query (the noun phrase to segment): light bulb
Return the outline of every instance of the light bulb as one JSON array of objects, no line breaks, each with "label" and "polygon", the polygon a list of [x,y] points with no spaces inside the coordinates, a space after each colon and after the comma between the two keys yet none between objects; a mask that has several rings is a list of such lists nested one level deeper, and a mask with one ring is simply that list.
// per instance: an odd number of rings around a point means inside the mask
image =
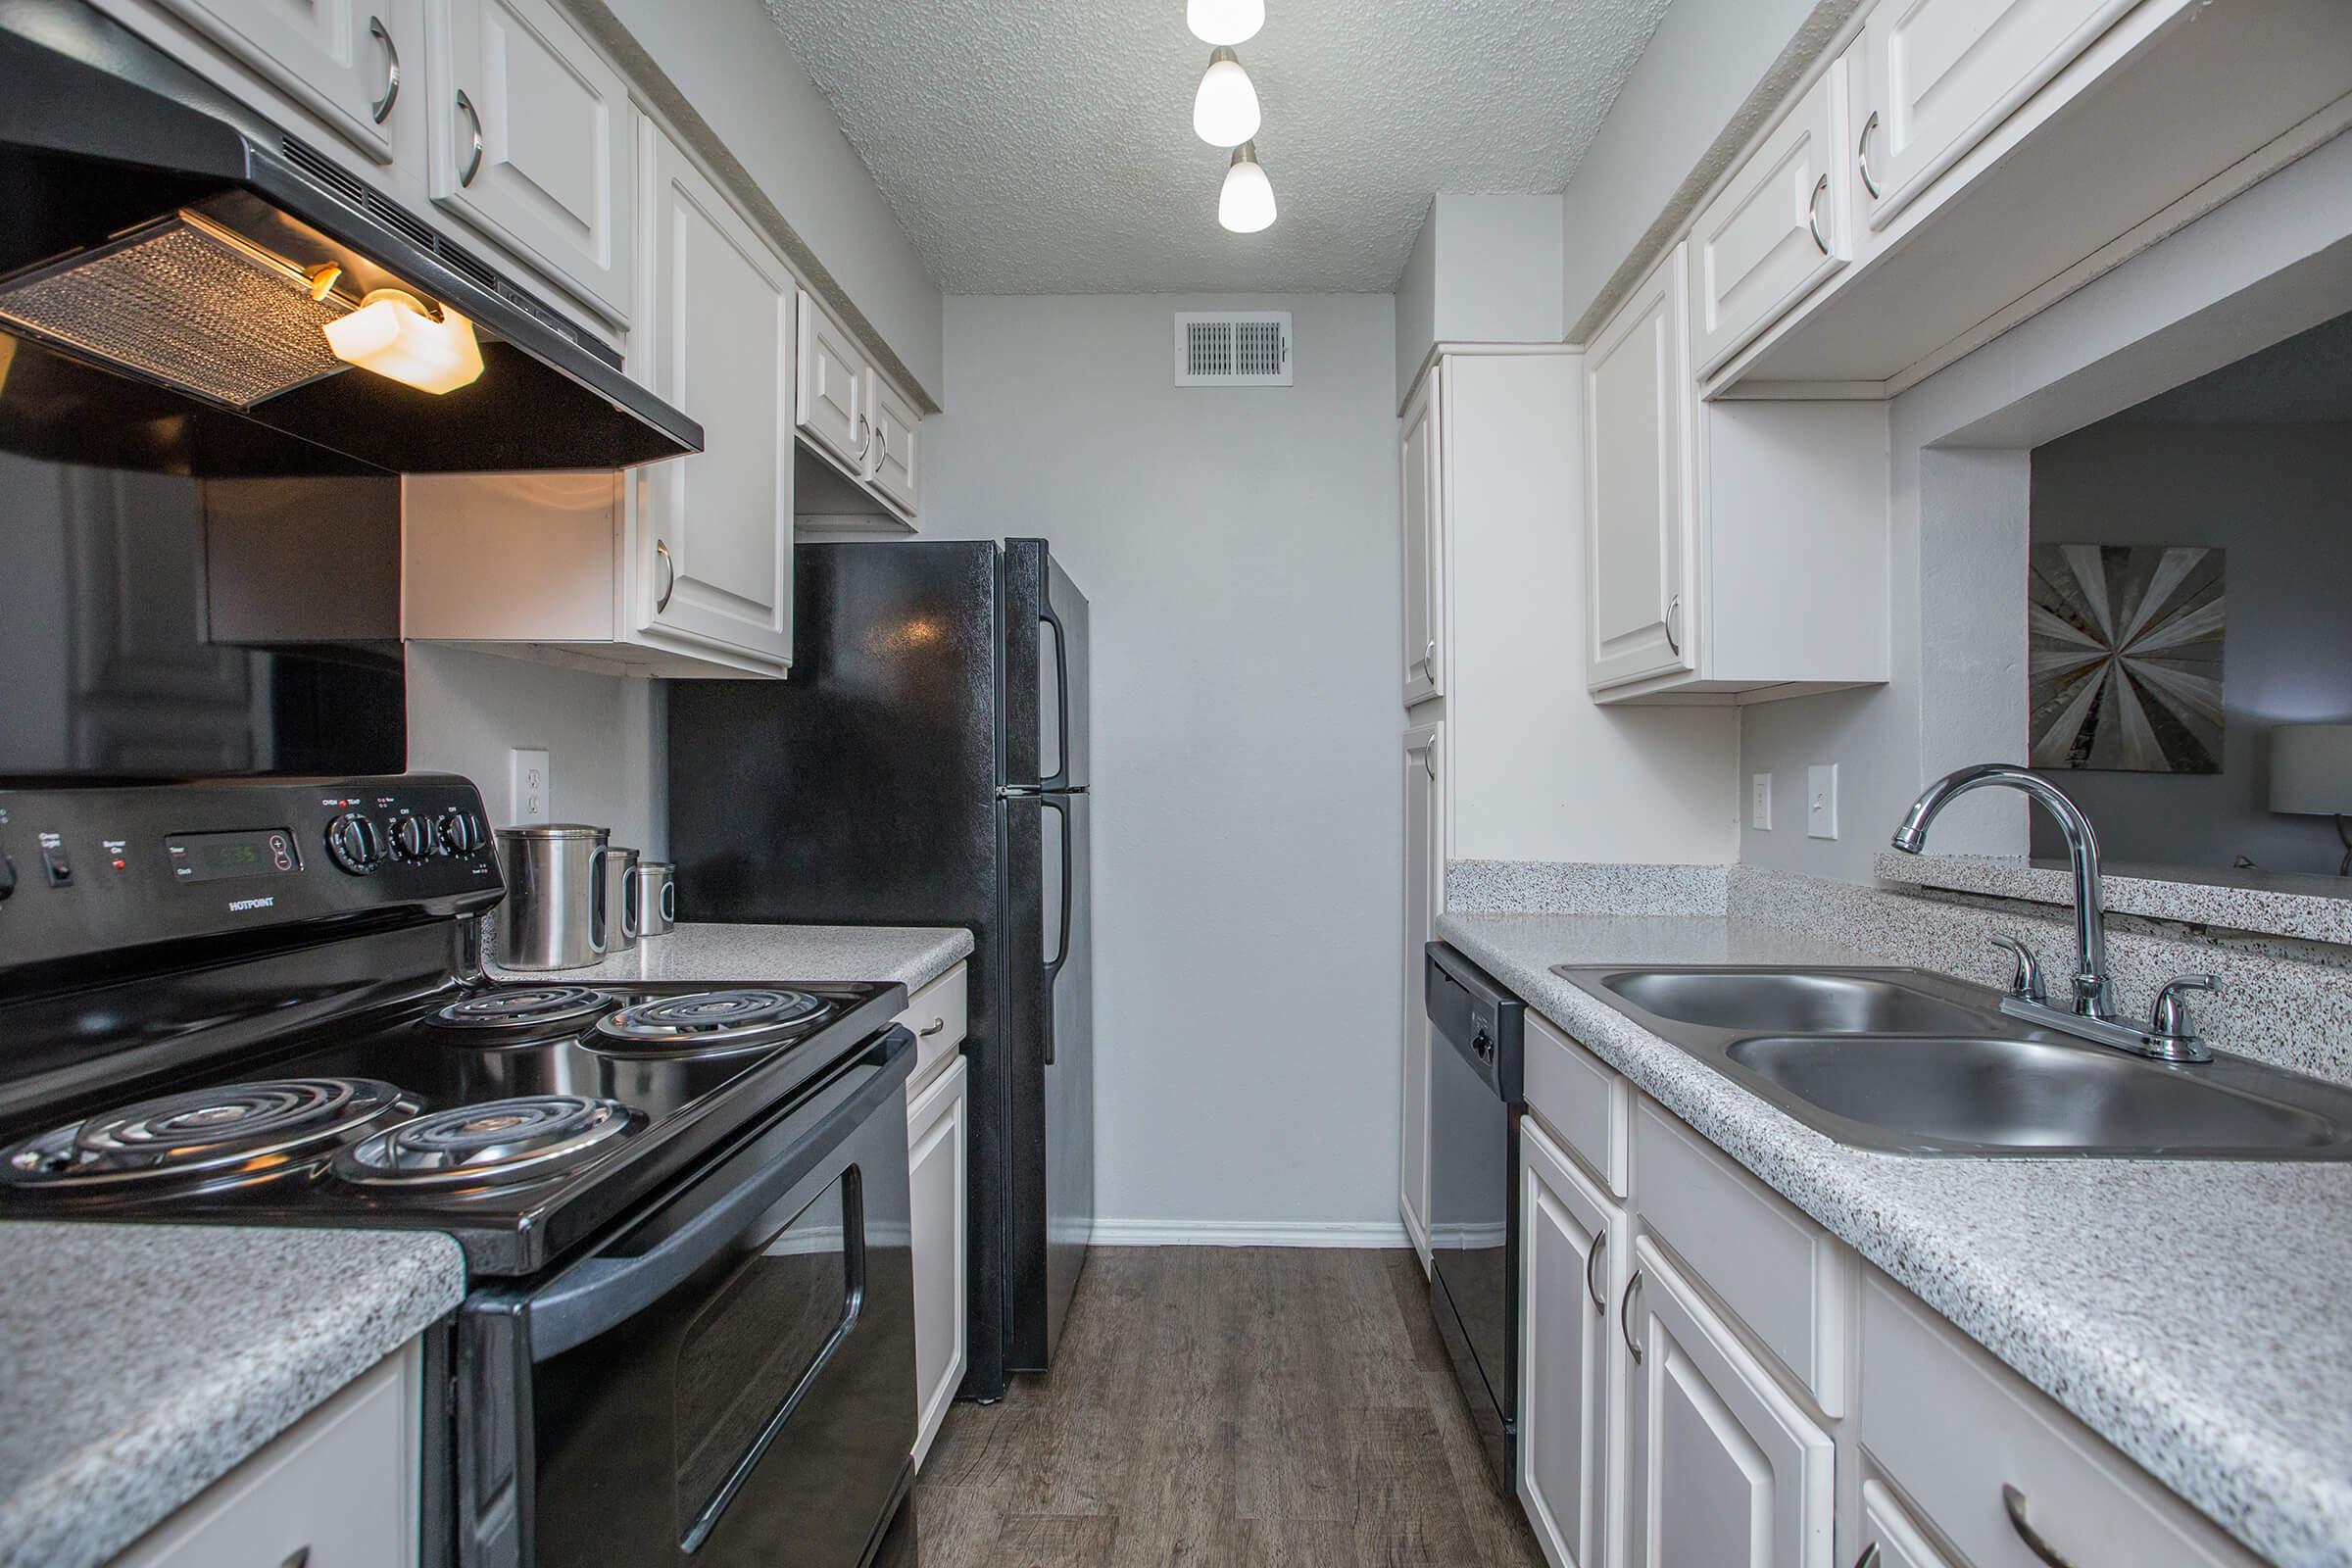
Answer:
[{"label": "light bulb", "polygon": [[1234,147],[1251,139],[1260,127],[1261,112],[1253,85],[1231,48],[1218,48],[1200,84],[1194,108],[1194,125],[1198,135],[1212,146]]},{"label": "light bulb", "polygon": [[1253,233],[1265,229],[1276,220],[1277,207],[1270,179],[1257,160],[1253,142],[1236,148],[1220,195],[1218,216],[1221,226],[1236,233]]},{"label": "light bulb", "polygon": [[473,382],[483,371],[483,358],[470,320],[445,308],[439,320],[427,314],[421,302],[404,291],[386,288],[369,291],[358,310],[323,326],[331,351],[345,362],[439,396]]},{"label": "light bulb", "polygon": [[1248,41],[1259,31],[1265,20],[1264,0],[1188,0],[1187,23],[1196,36],[1213,46],[1232,46]]}]

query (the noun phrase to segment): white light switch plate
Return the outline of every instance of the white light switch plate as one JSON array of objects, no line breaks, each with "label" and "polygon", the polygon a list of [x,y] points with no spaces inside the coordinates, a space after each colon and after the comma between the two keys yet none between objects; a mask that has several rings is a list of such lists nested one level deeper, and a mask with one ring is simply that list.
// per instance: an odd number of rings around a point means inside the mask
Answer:
[{"label": "white light switch plate", "polygon": [[1769,831],[1772,827],[1772,773],[1752,774],[1750,827],[1756,830]]},{"label": "white light switch plate", "polygon": [[1812,765],[1807,769],[1807,833],[1810,838],[1833,840],[1838,839],[1838,764]]},{"label": "white light switch plate", "polygon": [[510,751],[510,785],[508,825],[548,822],[552,817],[552,769],[549,751],[515,749]]}]

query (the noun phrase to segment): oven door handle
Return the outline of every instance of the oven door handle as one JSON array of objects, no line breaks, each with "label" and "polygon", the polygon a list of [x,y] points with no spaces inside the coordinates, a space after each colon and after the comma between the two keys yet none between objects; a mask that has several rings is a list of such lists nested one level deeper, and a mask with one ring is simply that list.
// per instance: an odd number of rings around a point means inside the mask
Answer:
[{"label": "oven door handle", "polygon": [[723,1250],[750,1222],[831,1159],[864,1123],[886,1107],[900,1107],[915,1057],[914,1036],[901,1025],[882,1036],[883,1068],[806,1131],[786,1158],[768,1166],[644,1253],[632,1256],[597,1255],[581,1260],[531,1296],[528,1310],[530,1351],[533,1361],[544,1361],[595,1339],[650,1306]]}]

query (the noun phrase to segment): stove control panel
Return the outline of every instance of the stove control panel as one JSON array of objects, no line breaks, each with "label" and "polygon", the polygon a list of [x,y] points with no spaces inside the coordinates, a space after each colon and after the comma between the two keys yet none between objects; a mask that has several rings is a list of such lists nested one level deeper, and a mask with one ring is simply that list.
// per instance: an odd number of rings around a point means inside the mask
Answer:
[{"label": "stove control panel", "polygon": [[504,891],[479,793],[462,776],[421,773],[359,779],[227,781],[140,787],[0,791],[0,974],[31,964],[57,965],[135,948],[377,916],[423,918],[477,911],[495,905]]}]

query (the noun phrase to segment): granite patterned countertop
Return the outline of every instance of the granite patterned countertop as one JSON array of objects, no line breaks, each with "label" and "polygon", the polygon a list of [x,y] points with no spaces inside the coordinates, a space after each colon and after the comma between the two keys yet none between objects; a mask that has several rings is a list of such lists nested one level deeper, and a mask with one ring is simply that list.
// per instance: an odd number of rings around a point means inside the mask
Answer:
[{"label": "granite patterned countertop", "polygon": [[681,980],[838,983],[898,981],[912,993],[972,953],[972,933],[960,927],[868,927],[782,924],[681,923],[670,933],[640,941],[635,949],[591,967],[549,972],[510,971],[491,963],[488,972],[500,979],[528,980],[555,977],[568,981]]},{"label": "granite patterned countertop", "polygon": [[1548,970],[1553,963],[1864,963],[1882,961],[1783,926],[1736,919],[1446,913],[1438,931],[1509,988],[2257,1552],[2286,1568],[2349,1568],[2352,1556],[2352,1166],[2159,1160],[1919,1158],[1852,1151],[1810,1130]]},{"label": "granite patterned countertop", "polygon": [[435,1233],[401,1233],[0,1221],[0,1568],[84,1568],[110,1559],[304,1415],[457,1305],[465,1291],[463,1259],[456,1241]]}]

